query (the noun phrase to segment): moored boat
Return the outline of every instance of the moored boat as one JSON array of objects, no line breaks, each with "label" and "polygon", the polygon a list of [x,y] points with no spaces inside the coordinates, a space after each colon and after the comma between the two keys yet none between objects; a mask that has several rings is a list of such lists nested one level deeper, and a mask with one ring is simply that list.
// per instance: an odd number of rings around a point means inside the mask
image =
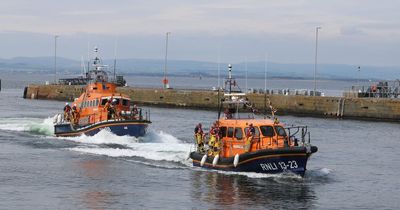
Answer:
[{"label": "moored boat", "polygon": [[[126,135],[138,137],[146,134],[147,127],[151,123],[150,118],[150,112],[143,110],[132,104],[130,97],[128,95],[120,93],[116,90],[117,84],[109,79],[106,69],[107,65],[102,65],[100,57],[96,56],[92,64],[94,70],[91,70],[93,81],[86,86],[86,90],[82,93],[80,97],[75,99],[72,108],[67,104],[63,114],[59,114],[54,117],[54,127],[56,136],[72,136],[87,135],[92,136],[104,129],[120,136]],[[96,54],[99,50],[95,49]]]},{"label": "moored boat", "polygon": [[[225,89],[226,91],[220,104],[219,109],[218,119],[210,129],[208,143],[205,136],[202,132],[200,123],[195,130],[195,138],[196,150],[189,154],[194,166],[218,170],[241,172],[272,173],[270,174],[288,172],[304,176],[307,166],[307,162],[310,156],[319,149],[315,146],[311,145],[310,140],[310,135],[307,126],[286,126],[277,119],[274,114],[275,111],[271,105],[271,119],[263,118],[257,119],[255,115],[257,111],[240,91],[232,92],[232,85],[236,83],[232,77],[230,67]],[[220,117],[223,106],[226,107],[224,115]],[[250,109],[250,112],[239,113],[243,109]]]}]

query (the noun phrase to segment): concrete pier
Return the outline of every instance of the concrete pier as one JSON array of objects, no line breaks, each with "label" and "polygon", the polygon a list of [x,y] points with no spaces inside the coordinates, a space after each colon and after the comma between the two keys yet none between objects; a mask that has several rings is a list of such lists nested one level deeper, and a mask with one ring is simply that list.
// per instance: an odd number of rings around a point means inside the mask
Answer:
[{"label": "concrete pier", "polygon": [[[320,117],[333,117],[357,119],[369,120],[400,121],[400,99],[370,98],[331,97],[298,96],[286,95],[267,95],[254,93],[246,95],[253,104],[261,111],[264,110],[265,98],[269,99],[274,107],[278,110],[276,114],[281,115],[287,114]],[[165,107],[178,107],[196,109],[203,109],[216,110],[218,105],[218,92],[201,90],[185,90],[140,88],[122,87],[117,90],[130,96],[134,102],[138,104]],[[24,98],[31,99],[44,99],[53,100],[72,101],[79,96],[84,90],[84,86],[46,85],[29,85],[24,92]]]}]

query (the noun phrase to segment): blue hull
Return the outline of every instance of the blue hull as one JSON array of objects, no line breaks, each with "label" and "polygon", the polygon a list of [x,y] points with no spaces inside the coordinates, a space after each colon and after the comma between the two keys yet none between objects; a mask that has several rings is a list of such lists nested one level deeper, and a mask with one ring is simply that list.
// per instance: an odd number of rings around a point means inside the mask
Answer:
[{"label": "blue hull", "polygon": [[212,165],[215,156],[208,156],[202,167],[201,165],[201,160],[204,155],[197,152],[192,152],[190,156],[193,161],[193,166],[201,167],[210,169],[239,172],[249,172],[273,174],[289,172],[303,176],[306,170],[307,161],[311,154],[317,151],[317,147],[313,146],[311,152],[307,153],[306,148],[304,147],[291,148],[272,150],[262,150],[255,152],[240,155],[238,163],[236,167],[234,165],[234,157],[220,158],[215,166]]},{"label": "blue hull", "polygon": [[76,136],[83,135],[92,136],[104,129],[109,131],[119,136],[124,136],[126,135],[138,137],[146,135],[147,127],[152,122],[146,121],[135,121],[107,121],[83,127],[75,128],[68,124],[63,124],[55,125],[55,136],[65,136],[63,137],[71,136]]}]

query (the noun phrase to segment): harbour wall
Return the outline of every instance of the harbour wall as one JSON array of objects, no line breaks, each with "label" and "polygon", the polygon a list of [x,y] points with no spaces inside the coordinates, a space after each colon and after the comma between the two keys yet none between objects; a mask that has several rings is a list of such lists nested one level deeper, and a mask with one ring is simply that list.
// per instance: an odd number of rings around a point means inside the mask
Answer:
[{"label": "harbour wall", "polygon": [[[281,115],[287,114],[320,117],[333,117],[370,120],[377,119],[387,121],[400,121],[400,99],[376,98],[327,97],[300,96],[296,95],[268,95],[253,93],[247,95],[248,99],[254,104],[257,109],[264,110],[264,103],[269,100],[273,106],[277,110],[276,114]],[[144,88],[121,87],[117,90],[128,95],[129,95],[135,103],[142,105],[147,105],[165,107],[176,107],[196,109],[200,109],[217,110],[218,104],[218,91],[194,90],[184,90]],[[44,99],[53,100],[72,101],[79,96],[84,90],[84,86],[48,85],[30,85],[24,89],[24,98],[35,99]]]}]

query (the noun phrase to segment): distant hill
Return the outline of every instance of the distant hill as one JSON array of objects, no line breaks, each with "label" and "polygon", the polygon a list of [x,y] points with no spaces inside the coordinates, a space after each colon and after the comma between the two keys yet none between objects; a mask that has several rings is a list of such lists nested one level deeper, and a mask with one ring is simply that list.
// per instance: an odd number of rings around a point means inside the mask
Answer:
[{"label": "distant hill", "polygon": [[[361,71],[359,72],[357,66],[341,64],[318,64],[317,77],[327,79],[384,79],[391,80],[400,78],[400,67],[394,66],[361,66]],[[17,57],[10,59],[0,59],[0,71],[31,71],[50,72],[54,71],[54,57]],[[195,75],[198,76],[217,76],[218,63],[210,62],[183,60],[168,60],[168,75],[185,76]],[[154,59],[118,59],[116,67],[118,73],[127,74],[158,75],[162,75],[164,70],[164,60]],[[314,64],[286,64],[272,62],[268,64],[268,77],[276,77],[308,79],[313,78],[314,72]],[[57,70],[62,73],[67,74],[76,74],[82,71],[81,62],[67,58],[57,57]],[[248,77],[264,77],[264,62],[247,62]],[[242,77],[245,75],[245,63],[232,63],[233,67],[233,74]],[[221,76],[227,75],[227,63],[220,63],[220,70]],[[108,64],[111,71],[114,63],[112,59],[105,59],[103,64]]]}]

